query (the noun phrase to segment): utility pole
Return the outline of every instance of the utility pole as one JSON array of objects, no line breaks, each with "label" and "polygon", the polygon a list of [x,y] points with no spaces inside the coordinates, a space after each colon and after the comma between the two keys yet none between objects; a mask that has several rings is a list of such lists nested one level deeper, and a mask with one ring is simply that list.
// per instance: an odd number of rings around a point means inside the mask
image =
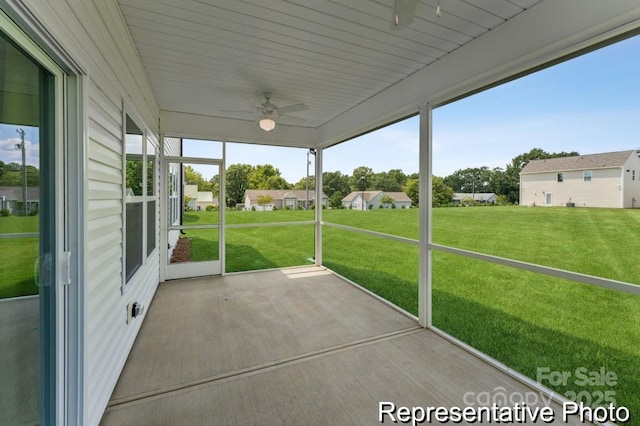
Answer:
[{"label": "utility pole", "polygon": [[310,158],[310,154],[315,156],[316,151],[314,150],[316,149],[309,149],[307,152],[307,166],[306,187],[306,195],[305,206],[305,210],[308,210],[309,204],[309,167],[311,163]]},{"label": "utility pole", "polygon": [[309,171],[310,161],[309,157],[310,153],[310,150],[308,150],[307,153],[306,174],[306,193],[305,206],[305,210],[308,210],[309,202],[308,204],[309,198]]},{"label": "utility pole", "polygon": [[15,145],[15,149],[21,149],[22,153],[22,162],[23,184],[22,190],[23,210],[23,215],[28,215],[27,200],[27,180],[26,157],[25,132],[22,128],[20,129],[16,129],[17,133],[19,134],[21,139],[21,143]]},{"label": "utility pole", "polygon": [[365,175],[361,176],[361,184],[362,182],[361,189],[361,206],[363,211],[366,210],[365,206],[364,195],[364,191],[366,187],[366,186]]}]

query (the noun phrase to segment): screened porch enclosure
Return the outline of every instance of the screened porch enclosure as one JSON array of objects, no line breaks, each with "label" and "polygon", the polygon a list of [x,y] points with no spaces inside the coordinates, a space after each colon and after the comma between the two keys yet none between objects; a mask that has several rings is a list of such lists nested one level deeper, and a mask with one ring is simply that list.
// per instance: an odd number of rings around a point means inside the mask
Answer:
[{"label": "screened porch enclosure", "polygon": [[[491,404],[496,397],[511,406],[527,395],[558,410],[565,399],[603,395],[638,416],[640,387],[640,287],[634,253],[640,253],[640,222],[634,209],[595,220],[587,209],[563,209],[566,222],[514,206],[465,218],[433,207],[436,156],[453,145],[436,143],[437,112],[466,99],[640,34],[640,5],[637,0],[241,0],[0,0],[0,67],[12,71],[0,74],[0,243],[4,264],[0,266],[0,331],[8,381],[0,382],[0,408],[18,423],[106,425],[139,422],[145,424],[377,423],[381,401],[407,406],[471,407]],[[394,211],[389,200],[372,202],[366,178],[347,183],[337,204],[354,191],[351,211],[325,208],[325,174],[340,169],[332,164],[332,150],[409,118],[411,122],[412,198]],[[262,160],[264,146],[297,150],[308,186],[311,174],[315,184],[292,194],[231,195],[230,167],[254,156]],[[583,370],[618,374],[616,384],[581,389],[551,380],[550,375]],[[631,96],[629,120],[637,124],[638,80],[636,76],[622,80],[622,91]],[[618,130],[618,102],[609,102],[610,112],[581,119]],[[532,202],[565,207],[560,191],[544,189],[535,192]],[[640,183],[640,169],[625,172],[614,191]],[[186,140],[217,145],[217,153],[186,149]],[[237,143],[252,153],[233,161],[226,149]],[[387,139],[389,164],[404,141]],[[571,175],[553,171],[553,184],[568,186]],[[473,142],[478,125],[457,123]],[[600,182],[598,170],[580,175],[594,186]],[[613,82],[619,75],[607,67],[600,81]],[[495,226],[506,218],[513,220],[510,234]],[[553,223],[569,237],[547,237]],[[505,124],[499,112],[484,123]],[[205,187],[193,182],[194,170],[202,175]],[[631,142],[640,128],[621,136]],[[356,161],[372,145],[351,154]],[[549,128],[536,121],[530,128]],[[478,192],[473,181],[471,202]]]}]

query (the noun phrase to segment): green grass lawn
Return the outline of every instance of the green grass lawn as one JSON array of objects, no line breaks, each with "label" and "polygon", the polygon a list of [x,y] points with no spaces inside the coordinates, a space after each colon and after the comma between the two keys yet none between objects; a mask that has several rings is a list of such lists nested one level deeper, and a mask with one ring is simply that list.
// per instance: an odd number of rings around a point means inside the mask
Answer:
[{"label": "green grass lawn", "polygon": [[[571,380],[564,386],[550,386],[559,392],[613,390],[618,405],[626,405],[636,417],[640,415],[640,323],[640,297],[435,251],[433,255],[433,319],[434,325],[534,379],[538,368],[574,372],[579,366],[595,372],[602,367],[617,374],[619,383],[612,387],[579,387]],[[640,280],[640,267],[636,259],[640,249],[640,210],[561,208],[531,208],[510,206],[433,209],[433,242],[445,245],[637,284]],[[418,312],[418,250],[416,246],[329,227],[323,227],[323,260],[325,265],[413,314]],[[314,235],[313,225],[227,228],[226,233],[226,271],[231,272],[310,264],[308,258],[313,255]],[[418,238],[419,210],[386,209],[369,211],[325,210],[323,221],[357,227],[414,239]],[[37,254],[37,238],[0,239],[4,259],[14,260],[0,264],[0,297],[9,297],[38,289],[33,285],[33,267]],[[297,222],[313,220],[313,211],[281,211],[271,212],[227,211],[227,224]],[[192,239],[193,261],[217,259],[219,255],[216,230],[186,230],[186,236]],[[8,232],[36,232],[37,218],[12,218],[0,218],[0,228]],[[218,212],[197,212],[185,216],[185,224],[218,223]]]},{"label": "green grass lawn", "polygon": [[[569,380],[565,386],[549,386],[562,393],[587,391],[596,397],[598,391],[615,391],[617,404],[629,407],[633,413],[640,413],[640,404],[635,396],[640,393],[640,298],[635,296],[440,252],[433,252],[433,324],[535,380],[538,367],[574,373],[581,366],[590,371],[599,371],[601,367],[616,373],[619,379],[615,386],[582,387]],[[640,282],[635,254],[640,252],[640,210],[497,207],[436,209],[433,213],[433,239],[436,243],[633,283]],[[326,266],[412,313],[417,315],[418,247],[328,227],[323,228],[323,259]],[[327,221],[415,239],[418,235],[418,210],[396,210],[362,211],[326,210],[322,218]],[[277,251],[284,239],[287,251],[307,252],[308,248],[291,237],[294,228],[282,228],[277,244],[266,246],[270,237],[269,228],[255,228],[262,236],[247,244],[260,256]],[[229,223],[241,214],[243,223],[250,223],[251,215],[261,222],[280,222],[279,212],[229,212]],[[275,261],[267,267],[280,266]],[[287,212],[292,216],[301,212]]]},{"label": "green grass lawn", "polygon": [[[1,255],[0,268],[0,299],[5,298],[38,294],[38,288],[35,283],[34,274],[39,253],[39,238],[27,237],[20,238],[0,238],[0,251]],[[12,216],[0,217],[0,235],[23,233],[33,233],[38,232],[38,216],[32,216],[22,217]]]},{"label": "green grass lawn", "polygon": [[8,216],[6,217],[0,217],[0,234],[19,233],[27,233],[38,232],[39,222],[38,216],[27,216],[23,217],[15,216]]}]

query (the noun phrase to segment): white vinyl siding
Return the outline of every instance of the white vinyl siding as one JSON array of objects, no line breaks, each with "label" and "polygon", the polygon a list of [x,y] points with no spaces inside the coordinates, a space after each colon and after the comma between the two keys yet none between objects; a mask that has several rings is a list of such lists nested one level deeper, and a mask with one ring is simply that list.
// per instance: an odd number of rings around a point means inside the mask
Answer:
[{"label": "white vinyl siding", "polygon": [[121,291],[123,238],[122,153],[122,99],[133,108],[147,132],[157,140],[159,109],[124,22],[115,2],[50,0],[46,2],[35,0],[25,0],[24,4],[66,51],[85,71],[84,115],[86,119],[86,159],[85,194],[74,194],[85,198],[87,227],[85,253],[84,280],[78,284],[84,288],[84,301],[81,310],[84,323],[84,347],[80,349],[80,358],[84,365],[83,390],[83,425],[98,425],[106,407],[142,321],[137,320],[127,326],[125,308],[129,300],[135,300],[148,307],[157,286],[159,277],[158,256],[149,257],[124,296]]},{"label": "white vinyl siding", "polygon": [[[640,178],[638,175],[634,181],[633,177],[633,173],[640,169],[640,158],[636,155],[632,155],[625,164],[622,169],[623,195],[622,202],[624,208],[636,208],[640,207]],[[627,170],[631,170],[628,173]]]},{"label": "white vinyl siding", "polygon": [[575,207],[621,207],[621,188],[620,167],[605,169],[592,169],[592,180],[584,182],[584,170],[568,171],[563,172],[563,182],[558,182],[557,172],[522,174],[521,179],[521,205],[528,205],[545,206],[547,201],[546,194],[553,193],[552,201],[554,206],[564,206],[569,202],[575,203]]}]

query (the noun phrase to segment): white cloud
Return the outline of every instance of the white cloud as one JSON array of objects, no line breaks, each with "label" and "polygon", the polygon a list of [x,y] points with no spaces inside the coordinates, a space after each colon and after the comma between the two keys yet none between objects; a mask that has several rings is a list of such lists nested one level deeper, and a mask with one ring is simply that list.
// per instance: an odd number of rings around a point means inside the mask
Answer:
[{"label": "white cloud", "polygon": [[[21,149],[17,149],[16,145],[21,143],[21,138],[10,138],[8,139],[0,139],[0,161],[7,163],[15,163],[22,164],[22,153]],[[26,161],[28,165],[39,167],[39,144],[25,138],[26,152]]]}]

